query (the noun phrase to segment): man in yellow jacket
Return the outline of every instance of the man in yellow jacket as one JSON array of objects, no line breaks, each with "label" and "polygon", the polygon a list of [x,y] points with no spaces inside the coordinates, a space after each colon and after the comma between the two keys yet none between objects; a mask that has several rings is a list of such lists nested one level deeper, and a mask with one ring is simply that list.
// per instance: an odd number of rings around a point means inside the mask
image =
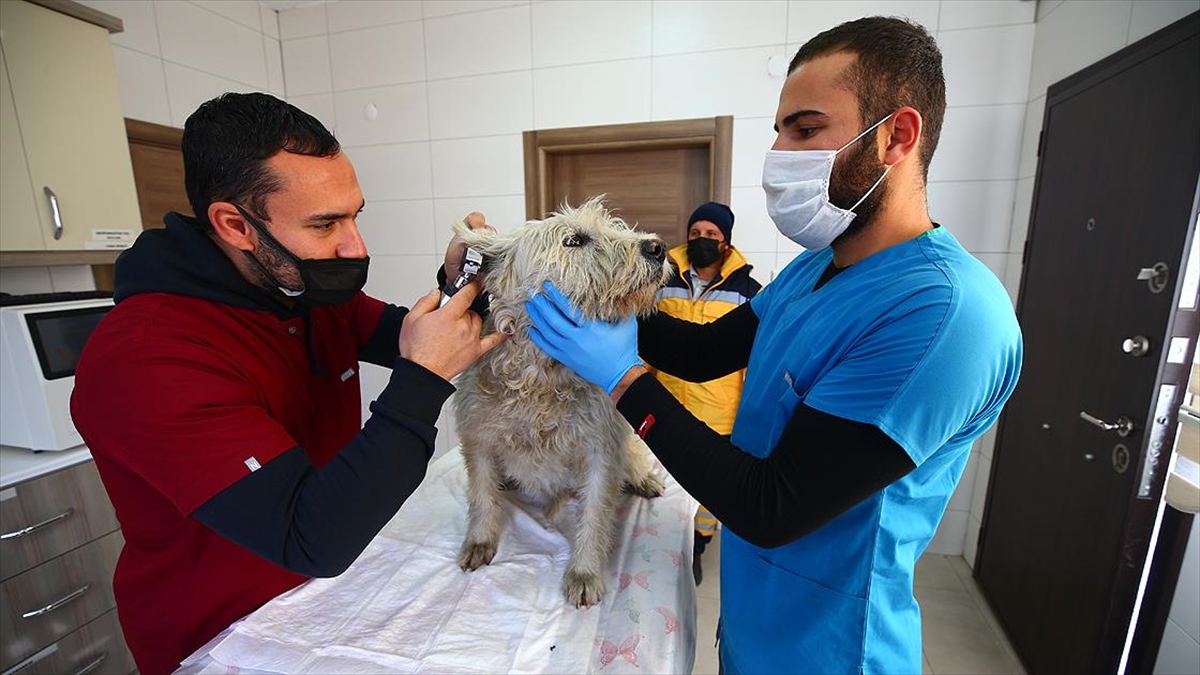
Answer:
[{"label": "man in yellow jacket", "polygon": [[[671,250],[669,254],[674,269],[670,279],[657,295],[657,308],[668,315],[696,323],[708,323],[749,301],[762,286],[750,276],[752,267],[730,241],[735,216],[728,206],[717,202],[707,202],[696,209],[688,220],[688,242]],[[744,369],[717,379],[701,383],[688,382],[661,372],[655,372],[661,383],[690,411],[714,430],[727,437],[731,434],[742,390]],[[697,586],[702,580],[701,556],[715,532],[717,520],[701,505],[695,517],[695,540],[693,570]]]}]

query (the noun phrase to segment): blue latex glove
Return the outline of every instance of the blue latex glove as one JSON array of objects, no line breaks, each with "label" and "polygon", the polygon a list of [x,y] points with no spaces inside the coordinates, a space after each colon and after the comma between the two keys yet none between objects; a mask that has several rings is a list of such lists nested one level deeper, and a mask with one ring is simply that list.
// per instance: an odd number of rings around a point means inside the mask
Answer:
[{"label": "blue latex glove", "polygon": [[529,336],[539,348],[586,380],[600,387],[610,394],[629,370],[642,364],[637,351],[637,321],[631,317],[615,323],[584,319],[570,301],[551,282],[545,282],[542,293],[538,293],[524,304],[534,325],[529,328]]}]

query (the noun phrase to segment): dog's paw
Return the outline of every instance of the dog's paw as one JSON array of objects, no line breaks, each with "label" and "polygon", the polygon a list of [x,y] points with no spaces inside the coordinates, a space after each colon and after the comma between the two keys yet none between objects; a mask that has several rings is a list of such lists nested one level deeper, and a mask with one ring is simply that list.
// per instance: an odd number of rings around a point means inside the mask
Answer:
[{"label": "dog's paw", "polygon": [[472,571],[490,563],[493,559],[497,551],[497,545],[492,542],[484,542],[480,543],[464,542],[458,556],[458,564],[465,571]]},{"label": "dog's paw", "polygon": [[640,481],[636,484],[626,483],[622,486],[622,491],[640,496],[644,498],[651,499],[659,497],[664,493],[665,486],[662,480],[656,475],[649,473]]},{"label": "dog's paw", "polygon": [[606,590],[606,585],[604,581],[599,575],[568,570],[563,581],[564,594],[568,602],[579,608],[595,605],[600,603]]}]

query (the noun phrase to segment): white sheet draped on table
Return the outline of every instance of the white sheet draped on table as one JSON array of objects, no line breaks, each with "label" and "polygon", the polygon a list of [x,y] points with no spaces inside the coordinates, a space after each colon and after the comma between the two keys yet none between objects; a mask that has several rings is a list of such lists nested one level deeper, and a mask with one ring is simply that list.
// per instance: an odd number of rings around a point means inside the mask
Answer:
[{"label": "white sheet draped on table", "polygon": [[[617,545],[609,560],[608,590],[601,605],[580,611],[565,602],[560,583],[571,553],[567,536],[545,521],[541,506],[511,492],[508,519],[493,563],[469,574],[462,572],[455,561],[467,527],[466,472],[457,448],[433,462],[423,483],[347,572],[334,579],[315,579],[265,604],[183,663],[184,672],[372,673],[385,672],[435,673],[690,673],[695,653],[696,591],[691,574],[692,518],[698,503],[659,467],[668,487],[664,496],[652,501],[625,494],[619,499]],[[555,523],[571,523],[576,513],[574,501],[565,507]]]}]

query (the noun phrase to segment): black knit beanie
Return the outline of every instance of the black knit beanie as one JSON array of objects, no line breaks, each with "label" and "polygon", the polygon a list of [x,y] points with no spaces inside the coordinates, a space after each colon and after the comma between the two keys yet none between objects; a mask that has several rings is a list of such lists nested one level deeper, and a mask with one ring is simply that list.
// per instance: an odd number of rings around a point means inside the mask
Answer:
[{"label": "black knit beanie", "polygon": [[689,219],[687,225],[689,231],[691,225],[699,221],[708,221],[714,224],[723,233],[726,243],[730,243],[732,229],[735,217],[729,206],[713,201],[709,201],[696,208]]}]

